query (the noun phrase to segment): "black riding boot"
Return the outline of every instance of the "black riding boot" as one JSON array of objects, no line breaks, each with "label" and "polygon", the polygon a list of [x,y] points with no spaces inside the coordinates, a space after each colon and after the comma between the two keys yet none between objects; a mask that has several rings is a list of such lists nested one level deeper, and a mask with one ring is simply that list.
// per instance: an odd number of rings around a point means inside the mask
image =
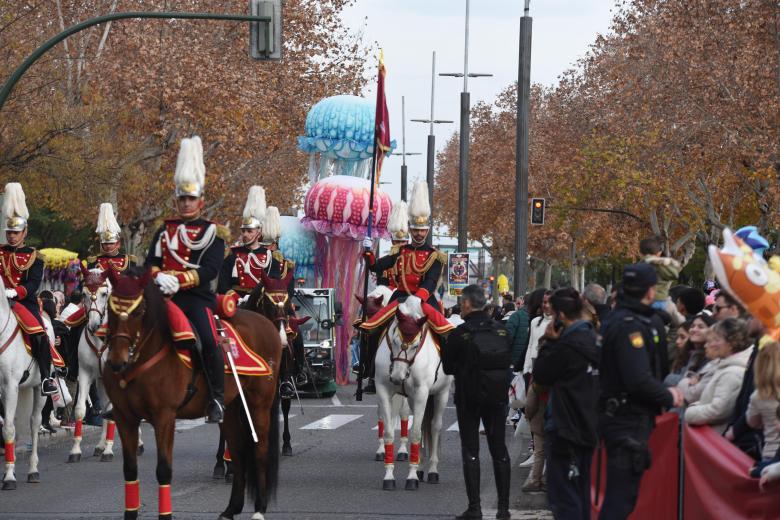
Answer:
[{"label": "black riding boot", "polygon": [[496,519],[503,520],[509,520],[511,517],[509,510],[509,498],[510,488],[511,466],[508,458],[493,460],[493,467],[497,491],[498,501]]},{"label": "black riding boot", "polygon": [[41,392],[43,396],[51,395],[57,392],[57,387],[51,375],[51,355],[49,339],[45,333],[32,335],[30,339],[32,343],[31,349],[39,367],[41,382]]},{"label": "black riding boot", "polygon": [[478,457],[464,456],[463,469],[468,500],[468,508],[461,515],[455,516],[456,520],[482,519],[480,492],[480,463]]},{"label": "black riding boot", "polygon": [[206,415],[206,422],[211,423],[222,423],[224,412],[224,359],[220,352],[207,352],[204,350],[203,354],[204,368],[204,372],[208,380],[211,400],[207,406]]},{"label": "black riding boot", "polygon": [[295,376],[295,380],[296,386],[301,386],[306,384],[308,380],[304,366],[304,344],[302,336],[298,334],[293,341],[292,348],[294,358]]}]

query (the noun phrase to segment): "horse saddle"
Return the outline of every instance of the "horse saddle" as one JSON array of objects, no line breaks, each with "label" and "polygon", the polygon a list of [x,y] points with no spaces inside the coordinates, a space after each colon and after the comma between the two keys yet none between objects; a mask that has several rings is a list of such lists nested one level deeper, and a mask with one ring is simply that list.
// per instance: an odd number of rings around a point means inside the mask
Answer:
[{"label": "horse saddle", "polygon": [[[19,327],[22,333],[23,340],[27,353],[32,357],[32,342],[30,336],[37,334],[46,334],[45,330],[31,312],[27,308],[19,303],[12,305],[11,309],[15,316]],[[54,345],[49,342],[52,361],[53,365],[58,368],[65,368],[65,361],[59,353]]]}]

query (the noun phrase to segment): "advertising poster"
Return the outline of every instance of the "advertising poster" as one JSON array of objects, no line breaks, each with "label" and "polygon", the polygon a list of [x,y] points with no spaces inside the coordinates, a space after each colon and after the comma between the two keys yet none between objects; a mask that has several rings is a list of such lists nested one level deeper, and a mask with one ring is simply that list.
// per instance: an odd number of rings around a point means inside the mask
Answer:
[{"label": "advertising poster", "polygon": [[469,284],[469,253],[457,253],[448,253],[448,276],[447,278],[448,282],[449,294],[455,296],[459,296],[464,288]]}]

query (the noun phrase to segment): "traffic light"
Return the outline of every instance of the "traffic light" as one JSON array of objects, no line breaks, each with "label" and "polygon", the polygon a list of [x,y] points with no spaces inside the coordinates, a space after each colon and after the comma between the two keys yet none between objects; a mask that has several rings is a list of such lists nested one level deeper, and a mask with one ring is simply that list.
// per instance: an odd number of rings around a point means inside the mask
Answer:
[{"label": "traffic light", "polygon": [[250,57],[257,60],[280,60],[282,56],[282,0],[250,0],[250,15],[255,16],[269,17],[273,20],[269,23],[265,22],[250,22]]},{"label": "traffic light", "polygon": [[545,198],[533,198],[531,201],[531,225],[544,225],[545,207]]}]

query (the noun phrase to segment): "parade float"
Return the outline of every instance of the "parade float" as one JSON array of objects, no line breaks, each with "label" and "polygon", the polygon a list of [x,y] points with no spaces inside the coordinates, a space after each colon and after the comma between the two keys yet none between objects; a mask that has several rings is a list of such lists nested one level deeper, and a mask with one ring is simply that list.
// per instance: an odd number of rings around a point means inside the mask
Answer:
[{"label": "parade float", "polygon": [[[297,138],[300,150],[309,155],[309,172],[310,188],[306,194],[301,222],[305,229],[314,232],[316,248],[314,262],[318,287],[334,289],[336,301],[342,305],[342,318],[336,326],[335,343],[335,370],[337,384],[348,384],[350,369],[349,342],[353,332],[352,322],[357,317],[359,309],[353,294],[362,294],[363,267],[361,242],[368,234],[371,166],[374,144],[374,103],[362,98],[348,95],[340,95],[321,100],[308,113],[305,126],[306,135]],[[371,239],[388,238],[387,223],[392,206],[391,197],[377,188],[374,194]]]}]

